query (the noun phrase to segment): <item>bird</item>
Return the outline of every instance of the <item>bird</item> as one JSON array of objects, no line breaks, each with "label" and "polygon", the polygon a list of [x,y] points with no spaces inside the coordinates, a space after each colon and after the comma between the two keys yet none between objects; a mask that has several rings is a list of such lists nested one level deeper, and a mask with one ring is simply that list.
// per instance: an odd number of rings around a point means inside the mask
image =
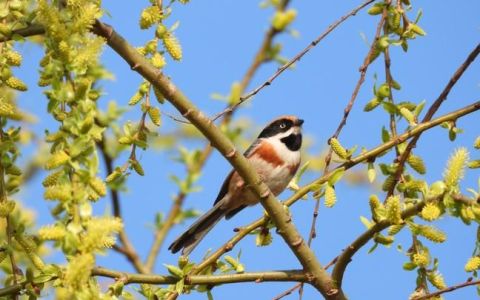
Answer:
[{"label": "bird", "polygon": [[[302,125],[305,121],[293,115],[285,115],[277,118],[269,123],[260,133],[257,138],[245,152],[244,155],[249,161],[261,179],[269,188],[272,193],[276,196],[283,192],[297,171],[301,161],[300,151],[302,143]],[[258,196],[247,186],[241,176],[233,169],[224,181],[212,208],[201,216],[181,235],[167,248],[174,254],[182,249],[182,255],[186,256],[190,254],[210,230],[224,217],[228,220],[245,208],[256,204],[260,201]]]}]

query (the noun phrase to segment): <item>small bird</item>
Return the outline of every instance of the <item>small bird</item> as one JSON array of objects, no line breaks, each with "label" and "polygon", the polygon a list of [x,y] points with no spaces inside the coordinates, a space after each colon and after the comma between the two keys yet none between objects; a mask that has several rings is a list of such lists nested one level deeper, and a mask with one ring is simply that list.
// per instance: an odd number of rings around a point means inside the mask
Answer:
[{"label": "small bird", "polygon": [[[287,186],[300,165],[300,150],[302,142],[301,126],[305,121],[294,116],[281,116],[270,123],[263,129],[257,138],[244,154],[263,181],[275,196],[279,195]],[[259,199],[252,190],[248,188],[242,178],[236,171],[232,170],[224,181],[212,208],[200,217],[179,237],[167,248],[175,253],[182,249],[182,255],[189,255],[204,237],[222,217],[229,219],[246,207],[257,204]]]}]

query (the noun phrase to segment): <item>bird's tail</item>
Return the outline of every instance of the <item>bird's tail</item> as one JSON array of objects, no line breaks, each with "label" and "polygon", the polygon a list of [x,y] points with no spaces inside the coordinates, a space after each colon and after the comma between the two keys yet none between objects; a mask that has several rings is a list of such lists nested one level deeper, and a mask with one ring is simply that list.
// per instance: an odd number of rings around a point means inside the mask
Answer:
[{"label": "bird's tail", "polygon": [[173,253],[175,253],[182,249],[182,254],[187,255],[193,251],[193,250],[204,237],[223,216],[227,213],[226,209],[222,207],[222,200],[213,207],[190,226],[190,228],[186,231],[171,244],[168,249]]}]

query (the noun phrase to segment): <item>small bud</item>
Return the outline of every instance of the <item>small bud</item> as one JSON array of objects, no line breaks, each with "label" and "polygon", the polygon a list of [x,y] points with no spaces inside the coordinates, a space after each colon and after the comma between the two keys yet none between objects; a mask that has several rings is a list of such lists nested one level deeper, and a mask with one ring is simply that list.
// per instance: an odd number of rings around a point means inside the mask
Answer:
[{"label": "small bud", "polygon": [[480,160],[472,160],[474,161],[470,161],[468,164],[468,166],[471,170],[472,169],[480,168]]},{"label": "small bud", "polygon": [[390,89],[388,85],[386,84],[382,84],[376,91],[375,95],[379,98],[382,99],[388,97],[389,97],[390,93]]},{"label": "small bud", "polygon": [[59,240],[63,239],[66,233],[66,229],[57,225],[48,225],[50,226],[45,226],[39,229],[38,233],[39,237],[43,240]]},{"label": "small bud", "polygon": [[5,170],[7,174],[15,176],[20,176],[22,175],[22,171],[21,170],[18,166],[14,165],[11,165]]},{"label": "small bud", "polygon": [[290,9],[286,11],[277,11],[274,16],[272,20],[272,27],[276,29],[278,31],[282,31],[286,29],[295,19],[297,14],[296,10],[292,9]]},{"label": "small bud", "polygon": [[410,30],[419,35],[424,36],[426,35],[426,33],[421,27],[414,23],[410,23],[407,30]]},{"label": "small bud", "polygon": [[108,183],[110,183],[114,181],[122,176],[122,172],[120,168],[117,167],[112,173],[108,175],[105,181]]},{"label": "small bud", "polygon": [[443,243],[446,239],[446,237],[445,233],[436,228],[432,226],[423,225],[418,227],[419,228],[419,232],[418,233],[426,238],[431,241],[437,243]]},{"label": "small bud", "polygon": [[369,198],[369,203],[372,215],[372,219],[376,222],[378,222],[384,219],[385,213],[385,208],[383,204],[382,204],[377,196],[373,194]]},{"label": "small bud", "polygon": [[477,137],[474,143],[474,147],[477,149],[480,149],[480,136],[478,137]]},{"label": "small bud", "polygon": [[371,15],[378,15],[382,13],[383,13],[384,5],[385,7],[384,3],[377,3],[368,10],[367,13]]},{"label": "small bud", "polygon": [[272,236],[270,232],[267,229],[265,233],[264,230],[262,230],[257,234],[256,239],[256,246],[262,247],[263,246],[267,246],[271,244],[272,242]]},{"label": "small bud", "polygon": [[374,109],[380,104],[381,104],[382,99],[378,97],[374,97],[365,105],[364,110],[364,111],[368,112],[373,110]]},{"label": "small bud", "polygon": [[131,167],[133,168],[138,175],[143,176],[144,176],[144,170],[140,163],[136,160],[130,160]]},{"label": "small bud", "polygon": [[374,242],[376,242],[376,243],[388,246],[392,244],[394,241],[394,237],[390,236],[386,236],[379,234],[378,234],[374,236]]},{"label": "small bud", "polygon": [[405,226],[405,224],[401,224],[399,225],[393,225],[388,228],[388,234],[391,235],[395,235],[401,231]]},{"label": "small bud", "polygon": [[408,122],[410,126],[416,126],[417,124],[415,117],[411,111],[404,107],[403,107],[399,109],[400,113]]},{"label": "small bud", "polygon": [[133,141],[131,137],[125,136],[123,136],[118,139],[118,142],[123,145],[128,145],[132,144]]}]

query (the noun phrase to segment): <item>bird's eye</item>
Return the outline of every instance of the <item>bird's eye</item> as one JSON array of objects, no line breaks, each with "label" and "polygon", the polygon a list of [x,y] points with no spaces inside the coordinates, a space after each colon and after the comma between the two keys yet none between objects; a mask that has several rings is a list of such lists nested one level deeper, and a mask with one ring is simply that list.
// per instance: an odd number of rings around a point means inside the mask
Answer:
[{"label": "bird's eye", "polygon": [[281,130],[282,129],[286,128],[286,123],[281,123],[280,126]]}]

